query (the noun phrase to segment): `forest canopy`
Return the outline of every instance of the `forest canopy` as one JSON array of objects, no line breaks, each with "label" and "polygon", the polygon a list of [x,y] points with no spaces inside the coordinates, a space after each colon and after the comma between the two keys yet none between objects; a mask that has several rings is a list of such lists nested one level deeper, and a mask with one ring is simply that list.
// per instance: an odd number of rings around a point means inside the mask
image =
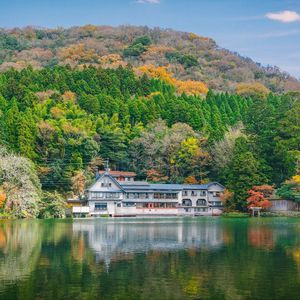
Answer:
[{"label": "forest canopy", "polygon": [[[81,196],[86,185],[94,180],[94,175],[98,167],[101,167],[104,160],[109,160],[111,168],[115,169],[136,171],[138,178],[159,182],[178,182],[197,183],[211,181],[217,181],[223,184],[234,193],[234,206],[241,209],[246,205],[247,191],[253,187],[262,184],[268,184],[278,186],[299,172],[300,136],[299,128],[300,112],[300,96],[297,92],[280,95],[269,93],[262,96],[261,89],[254,88],[251,93],[243,94],[214,93],[210,90],[206,95],[183,92],[179,92],[175,85],[162,77],[148,76],[146,72],[136,73],[131,66],[108,69],[98,68],[91,66],[81,69],[68,66],[55,66],[38,70],[28,67],[20,71],[12,69],[0,74],[0,143],[11,153],[15,153],[33,162],[29,169],[37,173],[42,190],[50,192],[57,191],[65,194]],[[9,181],[2,176],[0,180],[0,191],[5,189]],[[50,208],[47,212],[44,206],[43,214],[47,215],[49,211],[56,215],[62,214]],[[41,198],[47,203],[53,198],[47,194]],[[5,167],[1,166],[0,173],[6,172]],[[56,194],[57,204],[62,202]],[[4,162],[6,157],[1,154]]]}]

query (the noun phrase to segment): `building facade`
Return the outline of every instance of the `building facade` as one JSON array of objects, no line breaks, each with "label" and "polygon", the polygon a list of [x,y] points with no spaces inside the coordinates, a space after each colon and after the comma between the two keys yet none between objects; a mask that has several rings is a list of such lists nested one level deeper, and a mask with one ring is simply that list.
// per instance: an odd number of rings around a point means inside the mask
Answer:
[{"label": "building facade", "polygon": [[[101,173],[96,181],[86,192],[86,201],[85,210],[73,207],[73,214],[78,214],[82,215],[83,211],[90,216],[98,216],[105,215],[114,217],[123,216],[177,216],[220,215],[222,212],[222,204],[220,197],[224,191],[224,187],[216,182],[200,185],[176,184],[154,184],[134,180],[134,173],[128,172],[115,172],[106,171]],[[118,173],[124,173],[122,176]]]}]

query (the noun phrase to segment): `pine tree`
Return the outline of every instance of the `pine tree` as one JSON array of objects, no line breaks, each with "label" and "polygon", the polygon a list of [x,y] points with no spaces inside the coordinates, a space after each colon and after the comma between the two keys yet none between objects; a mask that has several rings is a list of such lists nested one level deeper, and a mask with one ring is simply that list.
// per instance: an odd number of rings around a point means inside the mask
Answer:
[{"label": "pine tree", "polygon": [[233,156],[231,161],[225,171],[225,181],[226,187],[230,190],[234,192],[234,197],[233,199],[236,209],[245,209],[246,207],[247,192],[252,186],[257,185],[263,184],[266,180],[262,174],[259,162],[251,151],[248,142],[245,137],[241,137],[236,140]]},{"label": "pine tree", "polygon": [[21,155],[31,159],[34,159],[36,156],[35,148],[36,146],[36,142],[37,130],[35,121],[32,112],[31,108],[27,108],[24,113],[20,113],[19,123],[18,130],[19,135],[18,136],[18,147],[21,154]]}]

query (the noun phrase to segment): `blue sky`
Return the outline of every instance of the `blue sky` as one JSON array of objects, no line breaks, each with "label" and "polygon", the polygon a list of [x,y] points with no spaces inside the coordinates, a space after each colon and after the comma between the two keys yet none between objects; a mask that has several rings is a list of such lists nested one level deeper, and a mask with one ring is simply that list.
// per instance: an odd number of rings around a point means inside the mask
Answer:
[{"label": "blue sky", "polygon": [[83,25],[87,24],[104,25],[117,25],[124,24],[156,26],[192,32],[215,39],[220,46],[240,53],[264,64],[276,65],[300,79],[300,0],[25,0],[0,0],[0,8],[1,12],[0,27],[21,27],[29,25],[48,27]]}]

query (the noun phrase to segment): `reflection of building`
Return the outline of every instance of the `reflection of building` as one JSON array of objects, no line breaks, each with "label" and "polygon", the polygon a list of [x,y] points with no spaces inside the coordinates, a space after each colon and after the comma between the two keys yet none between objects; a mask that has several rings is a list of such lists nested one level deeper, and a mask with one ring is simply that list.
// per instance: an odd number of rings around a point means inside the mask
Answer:
[{"label": "reflection of building", "polygon": [[[101,175],[97,180],[87,191],[87,207],[86,214],[93,216],[105,215],[114,216],[126,216],[171,215],[175,216],[180,215],[219,215],[222,211],[222,205],[220,199],[220,195],[224,192],[224,187],[217,183],[211,183],[199,185],[177,184],[150,184],[147,182],[134,181],[135,174],[131,172],[125,172],[111,171],[107,171],[101,173]],[[82,214],[82,207],[79,211],[75,206],[72,213]]]},{"label": "reflection of building", "polygon": [[208,219],[204,219],[199,222],[198,219],[176,219],[172,218],[164,219],[159,218],[155,220],[153,219],[136,219],[132,221],[128,219],[123,219],[113,220],[109,219],[95,220],[75,220],[73,224],[73,233],[82,234],[86,236],[89,247],[95,251],[99,260],[104,260],[107,262],[117,257],[125,256],[136,253],[144,253],[150,251],[173,251],[185,249],[198,248],[210,249],[217,248],[223,245],[223,230],[219,223]]}]

